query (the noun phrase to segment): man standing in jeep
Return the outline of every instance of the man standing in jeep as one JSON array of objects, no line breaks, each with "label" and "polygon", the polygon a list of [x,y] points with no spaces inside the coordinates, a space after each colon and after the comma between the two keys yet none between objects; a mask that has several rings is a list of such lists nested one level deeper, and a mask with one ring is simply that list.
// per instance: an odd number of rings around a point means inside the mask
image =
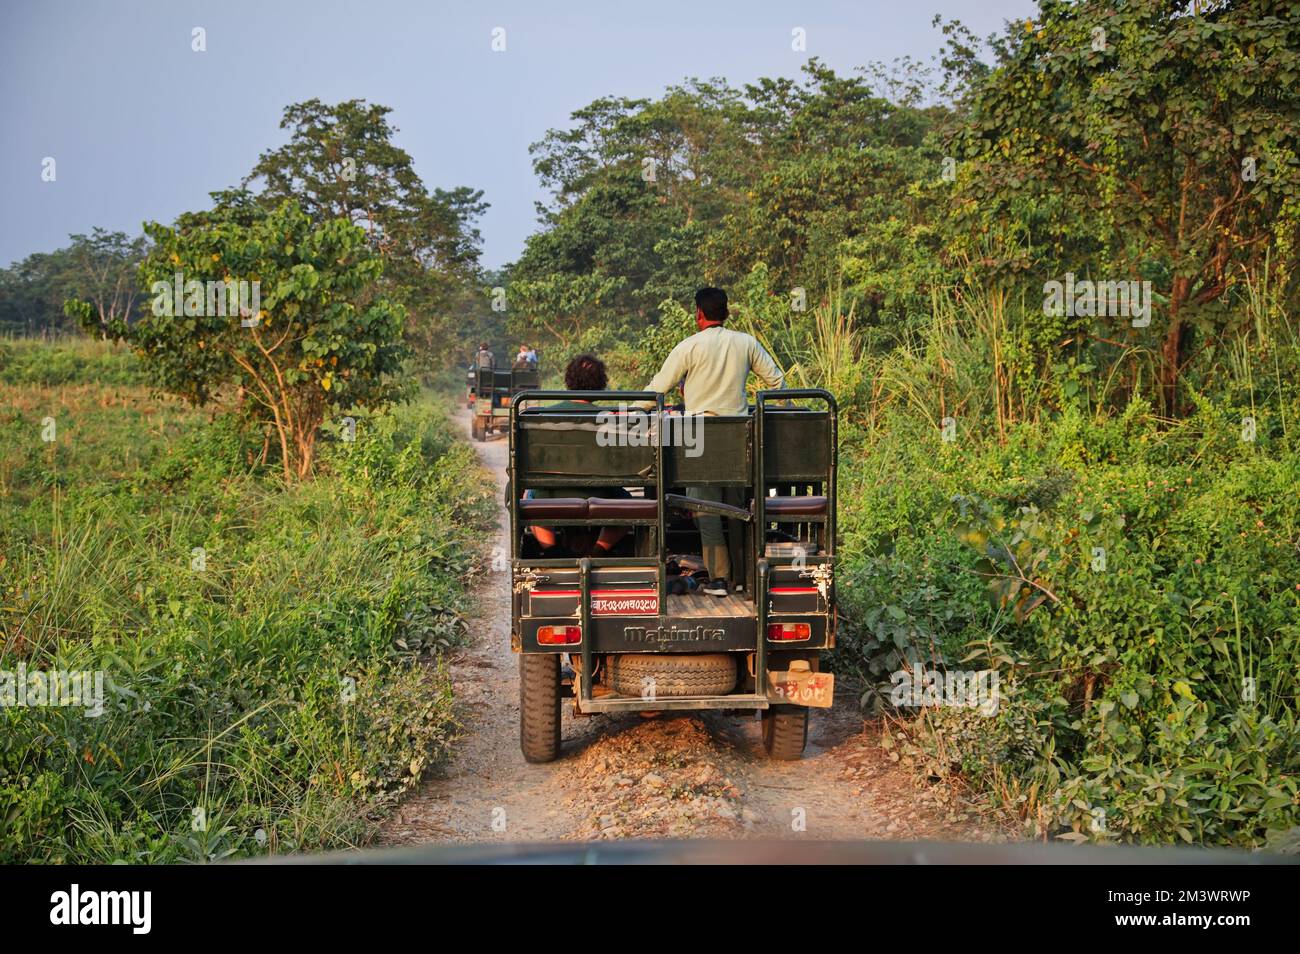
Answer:
[{"label": "man standing in jeep", "polygon": [[[695,294],[697,333],[677,344],[647,387],[648,391],[666,393],[681,382],[686,414],[743,415],[749,413],[745,385],[752,371],[767,389],[781,389],[784,385],[783,373],[759,342],[751,335],[723,327],[729,315],[727,293],[720,288],[704,287]],[[705,594],[727,596],[731,574],[730,556],[721,516],[696,514],[704,557],[711,579],[704,589]],[[687,494],[698,499],[742,505],[736,490],[719,487],[691,487]]]}]

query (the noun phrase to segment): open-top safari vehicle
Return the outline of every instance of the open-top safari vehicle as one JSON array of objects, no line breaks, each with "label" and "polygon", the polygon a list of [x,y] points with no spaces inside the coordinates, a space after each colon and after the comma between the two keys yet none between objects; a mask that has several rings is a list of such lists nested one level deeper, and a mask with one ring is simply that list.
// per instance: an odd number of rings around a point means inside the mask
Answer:
[{"label": "open-top safari vehicle", "polygon": [[[663,395],[647,392],[526,391],[510,407],[509,496],[512,580],[512,648],[521,654],[521,748],[528,762],[552,761],[560,752],[560,699],[571,696],[577,714],[713,709],[759,711],[764,748],[773,759],[798,759],[806,744],[809,706],[830,706],[833,678],[819,669],[820,654],[835,644],[836,401],[826,390],[761,391],[749,413],[739,416],[690,416],[665,413]],[[729,523],[733,592],[717,597],[690,590],[689,568],[700,567],[701,539],[691,514],[718,514]],[[594,540],[607,528],[625,528],[608,555],[592,556]],[[742,507],[687,495],[708,487],[735,488],[727,495]],[[536,528],[555,534],[558,542],[543,554]],[[634,410],[641,401],[655,406],[653,413]]]},{"label": "open-top safari vehicle", "polygon": [[470,386],[470,409],[473,414],[471,432],[474,440],[482,441],[495,431],[504,431],[508,425],[510,417],[510,407],[514,396],[527,389],[536,389],[539,385],[539,372],[535,364],[527,369],[481,368],[471,369],[472,380]]}]

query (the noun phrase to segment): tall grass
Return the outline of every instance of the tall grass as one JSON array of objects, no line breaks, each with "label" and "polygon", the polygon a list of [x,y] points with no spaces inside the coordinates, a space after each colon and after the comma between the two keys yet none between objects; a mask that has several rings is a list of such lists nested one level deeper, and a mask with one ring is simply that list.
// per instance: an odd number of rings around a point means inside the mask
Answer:
[{"label": "tall grass", "polygon": [[[455,441],[443,412],[428,401],[359,422],[355,443],[329,442],[319,479],[286,490],[277,477],[251,466],[241,436],[229,426],[128,385],[98,386],[71,379],[55,385],[29,354],[23,383],[0,385],[0,672],[30,669],[103,672],[107,711],[96,718],[78,707],[0,707],[0,859],[8,861],[203,861],[228,856],[362,844],[393,800],[448,754],[454,731],[450,683],[439,656],[462,636],[459,606],[481,560],[477,538],[493,504],[466,445]],[[41,441],[40,420],[49,415],[60,423],[55,443]]]},{"label": "tall grass", "polygon": [[[788,364],[792,383],[830,387],[842,401],[841,462],[839,591],[844,626],[834,665],[866,680],[865,703],[878,703],[905,657],[955,669],[997,667],[1005,688],[1004,702],[993,719],[942,709],[907,714],[905,753],[928,774],[959,774],[1023,818],[1027,836],[1076,840],[1185,841],[1257,847],[1275,843],[1300,822],[1295,779],[1299,770],[1300,549],[1300,463],[1289,427],[1300,405],[1300,349],[1267,273],[1244,281],[1236,332],[1202,344],[1183,373],[1196,412],[1177,422],[1155,414],[1157,355],[1140,335],[1113,341],[1061,324],[1000,288],[967,286],[934,290],[929,315],[909,322],[886,346],[866,348],[850,301],[833,292],[808,316],[756,312],[748,327]],[[1255,441],[1242,440],[1243,417],[1259,422]],[[1098,548],[1109,556],[1106,572],[1093,568]],[[1021,603],[1025,592],[1053,595],[1037,604]],[[954,440],[944,440],[943,419],[955,419]]]}]

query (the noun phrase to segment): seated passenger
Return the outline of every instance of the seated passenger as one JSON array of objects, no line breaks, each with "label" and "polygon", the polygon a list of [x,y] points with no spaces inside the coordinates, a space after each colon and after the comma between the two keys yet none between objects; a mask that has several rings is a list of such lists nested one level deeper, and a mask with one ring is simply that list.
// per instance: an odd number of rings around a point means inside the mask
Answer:
[{"label": "seated passenger", "polygon": [[[572,391],[607,391],[607,373],[604,363],[591,354],[583,354],[571,359],[565,371],[565,389]],[[581,527],[567,528],[567,547],[574,555],[607,556],[616,544],[627,535],[629,527],[602,527],[593,546],[580,546],[580,538],[586,535]],[[599,496],[611,498],[630,498],[630,494],[622,487],[601,488],[538,488],[525,492],[525,498],[536,499]],[[531,526],[532,534],[544,551],[550,550],[559,544],[556,529],[539,526]],[[580,410],[590,408],[592,402],[582,399],[573,399],[546,405],[547,411]]]},{"label": "seated passenger", "polygon": [[532,370],[536,368],[537,361],[535,352],[530,349],[527,344],[521,344],[519,352],[516,356],[512,366],[512,370]]}]

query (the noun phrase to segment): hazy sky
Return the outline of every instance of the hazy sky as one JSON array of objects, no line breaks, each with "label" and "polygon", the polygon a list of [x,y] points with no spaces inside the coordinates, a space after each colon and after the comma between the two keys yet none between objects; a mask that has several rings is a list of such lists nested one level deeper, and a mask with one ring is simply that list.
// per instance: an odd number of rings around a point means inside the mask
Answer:
[{"label": "hazy sky", "polygon": [[[1032,0],[922,0],[918,2],[646,0],[642,2],[421,2],[398,0],[0,0],[0,211],[0,264],[64,245],[69,234],[98,225],[136,235],[145,219],[170,222],[182,211],[208,207],[207,192],[237,184],[261,152],[285,139],[277,124],[285,104],[314,97],[330,103],[356,97],[390,106],[398,144],[408,151],[427,186],[482,188],[492,207],[481,222],[487,266],[513,261],[536,224],[534,202],[542,197],[526,149],[550,128],[565,125],[571,112],[602,95],[650,96],[690,76],[725,78],[737,85],[761,76],[795,75],[805,58],[816,55],[838,71],[906,55],[927,61],[938,51],[941,36],[929,23],[936,12],[961,19],[981,36],[1035,12]],[[191,50],[192,28],[206,29],[206,53]],[[791,50],[791,30],[806,30],[807,53]],[[41,181],[43,158],[55,158],[56,181]],[[506,51],[492,52],[492,30],[505,28]]]}]

